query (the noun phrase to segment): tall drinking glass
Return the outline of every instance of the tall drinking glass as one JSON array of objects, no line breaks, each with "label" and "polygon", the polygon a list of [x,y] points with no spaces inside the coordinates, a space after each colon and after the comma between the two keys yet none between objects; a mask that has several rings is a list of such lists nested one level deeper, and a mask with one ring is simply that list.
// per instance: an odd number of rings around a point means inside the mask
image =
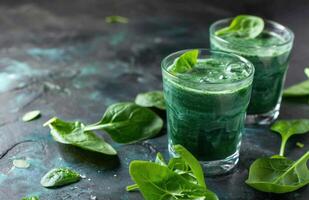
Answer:
[{"label": "tall drinking glass", "polygon": [[234,53],[247,59],[255,66],[255,73],[253,83],[252,94],[248,109],[247,123],[262,124],[269,124],[277,118],[279,114],[282,92],[288,65],[294,37],[293,32],[289,29],[273,21],[265,20],[265,24],[263,32],[255,38],[251,39],[245,39],[231,35],[226,35],[218,36],[214,33],[221,28],[228,27],[233,19],[223,19],[212,24],[210,28],[210,37],[211,49]]},{"label": "tall drinking glass", "polygon": [[224,173],[230,170],[237,164],[239,156],[239,150],[241,142],[241,136],[244,129],[244,122],[247,108],[250,99],[254,69],[253,65],[246,59],[234,54],[208,50],[200,48],[197,62],[193,68],[187,72],[183,73],[175,73],[171,72],[171,68],[174,64],[176,59],[188,50],[179,51],[170,55],[163,59],[161,65],[163,77],[163,85],[167,111],[169,152],[173,155],[173,145],[180,144],[189,150],[201,163],[206,171],[206,175],[211,175]]}]

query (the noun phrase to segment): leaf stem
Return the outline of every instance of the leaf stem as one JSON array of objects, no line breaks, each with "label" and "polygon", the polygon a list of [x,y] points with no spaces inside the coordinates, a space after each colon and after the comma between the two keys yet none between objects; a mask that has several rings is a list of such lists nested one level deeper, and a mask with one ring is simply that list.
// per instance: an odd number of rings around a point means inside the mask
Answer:
[{"label": "leaf stem", "polygon": [[284,156],[285,148],[287,141],[289,138],[290,137],[282,137],[281,145],[280,150],[279,156],[280,154],[280,156]]},{"label": "leaf stem", "polygon": [[132,184],[134,185],[130,185],[126,187],[126,191],[130,192],[130,191],[134,190],[139,189],[138,185],[136,184]]},{"label": "leaf stem", "polygon": [[283,177],[287,174],[293,169],[297,166],[302,162],[309,159],[309,151],[307,151],[303,156],[296,161],[293,165],[289,167],[287,171],[286,171],[281,175],[274,180],[274,183],[276,183]]},{"label": "leaf stem", "polygon": [[85,126],[84,131],[91,131],[103,129],[109,126],[109,124],[91,124],[93,125],[89,125]]}]

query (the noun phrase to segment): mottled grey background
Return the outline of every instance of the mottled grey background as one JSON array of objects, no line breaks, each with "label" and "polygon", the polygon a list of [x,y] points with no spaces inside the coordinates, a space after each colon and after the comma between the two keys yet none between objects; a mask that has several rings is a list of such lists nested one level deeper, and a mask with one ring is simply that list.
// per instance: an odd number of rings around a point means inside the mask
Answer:
[{"label": "mottled grey background", "polygon": [[[256,14],[279,22],[289,27],[295,32],[296,37],[286,86],[306,79],[302,69],[309,66],[309,1],[258,0],[244,1],[193,1],[179,0],[175,1],[159,0],[150,1],[136,0],[90,0],[18,1],[0,1],[0,200],[17,200],[24,196],[34,194],[38,195],[44,200],[90,199],[91,195],[96,196],[98,200],[137,200],[142,198],[138,192],[128,193],[123,189],[131,182],[128,172],[129,161],[136,159],[152,160],[157,151],[161,151],[167,156],[165,129],[160,137],[132,145],[121,145],[111,142],[108,136],[101,133],[119,152],[119,157],[108,157],[83,151],[76,148],[60,145],[53,141],[47,128],[41,127],[44,122],[54,116],[69,120],[79,119],[85,122],[95,122],[100,118],[107,106],[115,102],[132,100],[137,93],[155,89],[161,89],[161,81],[160,62],[163,57],[174,51],[186,48],[209,47],[208,28],[211,22],[222,18],[244,13]],[[279,136],[268,131],[268,127],[251,127],[246,129],[242,146],[240,163],[237,169],[230,175],[206,179],[208,186],[217,193],[222,200],[306,200],[309,195],[309,187],[285,195],[274,195],[258,192],[245,185],[244,181],[247,177],[249,165],[258,157],[271,155],[278,152],[280,140]],[[76,184],[57,189],[46,189],[40,186],[39,180],[49,169],[60,166],[72,167],[88,177]],[[292,118],[309,117],[309,106],[306,100],[297,102],[284,99],[280,118]],[[293,137],[287,146],[287,156],[296,159],[308,150],[309,142],[308,135]],[[30,123],[23,123],[20,119],[23,113],[35,109],[42,110],[42,118]],[[104,18],[110,15],[121,15],[129,18],[129,24],[106,24]],[[25,158],[32,164],[28,169],[12,169],[13,158]],[[296,140],[305,143],[305,148],[300,149],[295,146]]]}]

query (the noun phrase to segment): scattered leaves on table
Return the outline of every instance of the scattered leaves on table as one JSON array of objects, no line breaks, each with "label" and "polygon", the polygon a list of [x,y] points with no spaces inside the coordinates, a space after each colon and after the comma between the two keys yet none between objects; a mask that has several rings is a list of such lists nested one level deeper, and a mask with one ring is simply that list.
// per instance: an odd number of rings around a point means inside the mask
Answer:
[{"label": "scattered leaves on table", "polygon": [[260,191],[266,192],[277,193],[285,193],[294,191],[308,184],[309,182],[309,171],[307,166],[307,162],[309,158],[309,151],[296,161],[290,160],[284,157],[279,157],[279,156],[268,158],[261,158],[256,160],[250,167],[248,180],[245,182],[252,187]]},{"label": "scattered leaves on table", "polygon": [[13,164],[16,168],[20,168],[25,169],[30,167],[30,163],[26,160],[22,159],[15,159],[13,160]]},{"label": "scattered leaves on table", "polygon": [[66,122],[61,120],[57,118],[53,118],[43,125],[45,126],[49,125],[51,135],[53,136],[54,140],[60,143],[67,144],[79,147],[83,149],[105,154],[110,155],[116,155],[117,153],[115,149],[102,138],[96,135],[94,132],[85,130],[85,125],[78,121],[74,122]]},{"label": "scattered leaves on table", "polygon": [[31,121],[40,117],[41,116],[41,112],[39,110],[36,110],[28,112],[27,113],[23,115],[22,120],[22,121],[26,122]]},{"label": "scattered leaves on table", "polygon": [[115,23],[120,23],[125,24],[129,22],[128,18],[121,16],[113,15],[115,16],[108,16],[105,18],[105,22],[108,23],[112,23],[110,24]]},{"label": "scattered leaves on table", "polygon": [[110,106],[107,109],[101,120],[95,124],[87,126],[85,129],[88,130],[103,130],[107,132],[112,138],[115,142],[122,143],[132,143],[147,139],[153,137],[158,134],[161,130],[163,126],[163,122],[161,118],[154,112],[148,108],[140,106],[130,102],[125,102],[121,103],[117,103]]},{"label": "scattered leaves on table", "polygon": [[164,110],[166,109],[165,104],[164,96],[162,91],[149,91],[151,92],[142,93],[138,94],[135,99],[135,103],[138,105],[145,107],[154,107],[159,109]]},{"label": "scattered leaves on table", "polygon": [[289,138],[293,135],[300,134],[304,134],[309,132],[309,120],[307,119],[298,119],[296,120],[279,120],[277,121],[271,126],[271,130],[276,132],[280,134],[282,139],[281,144],[279,156],[284,156],[285,146]]},{"label": "scattered leaves on table", "polygon": [[20,200],[39,200],[39,197],[35,196],[30,196],[32,197],[24,197]]},{"label": "scattered leaves on table", "polygon": [[81,179],[80,174],[76,172],[71,169],[67,168],[54,168],[45,174],[42,178],[40,182],[42,186],[49,188],[50,187],[58,187],[66,185],[77,182]]},{"label": "scattered leaves on table", "polygon": [[[287,88],[283,91],[283,96],[286,97],[300,97],[309,96],[309,80],[305,80],[305,81],[298,83]],[[309,68],[305,68],[304,71],[304,72],[309,79]]]},{"label": "scattered leaves on table", "polygon": [[[145,200],[172,199],[195,200],[199,199],[214,200],[218,200],[216,194],[206,188],[203,171],[199,163],[190,152],[180,145],[173,146],[178,155],[179,156],[170,160],[168,166],[166,163],[161,153],[157,153],[156,162],[135,160],[130,163],[129,171],[132,178],[136,184],[127,187],[127,191],[138,189],[140,190]],[[186,178],[191,175],[190,179]]]}]

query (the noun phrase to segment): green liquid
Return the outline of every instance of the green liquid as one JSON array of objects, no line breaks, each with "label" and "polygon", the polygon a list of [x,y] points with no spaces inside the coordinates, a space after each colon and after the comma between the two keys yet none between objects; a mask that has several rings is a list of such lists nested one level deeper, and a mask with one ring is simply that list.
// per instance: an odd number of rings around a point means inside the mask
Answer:
[{"label": "green liquid", "polygon": [[[180,78],[176,81],[172,79],[167,75],[163,73],[163,83],[164,91],[167,107],[168,135],[170,145],[177,144],[181,144],[200,160],[203,161],[220,160],[232,155],[237,152],[239,148],[244,125],[245,114],[251,94],[251,82],[248,81],[235,87],[230,85],[231,82],[244,79],[249,76],[249,72],[244,69],[243,63],[239,63],[231,62],[222,58],[199,60],[197,65],[190,72],[175,75]],[[207,88],[211,87],[211,83],[221,83],[221,89],[214,91],[209,91]],[[196,88],[188,87],[187,81],[195,83],[200,83],[201,88]],[[209,84],[205,88],[201,86]]]},{"label": "green liquid", "polygon": [[[269,32],[264,32],[257,37],[258,38],[244,40],[240,38],[229,36],[224,36],[221,38],[231,43],[230,44],[223,46],[215,42],[214,39],[211,39],[211,47],[212,49],[235,53],[249,60],[255,66],[255,72],[252,89],[252,94],[248,110],[248,114],[264,114],[276,109],[277,109],[280,104],[282,91],[285,79],[286,71],[287,71],[290,53],[290,47],[279,48],[273,48],[268,46],[281,44],[284,40],[277,34]],[[255,48],[249,48],[250,46],[261,47],[264,49],[258,50]],[[270,47],[266,49],[262,47]]]}]

